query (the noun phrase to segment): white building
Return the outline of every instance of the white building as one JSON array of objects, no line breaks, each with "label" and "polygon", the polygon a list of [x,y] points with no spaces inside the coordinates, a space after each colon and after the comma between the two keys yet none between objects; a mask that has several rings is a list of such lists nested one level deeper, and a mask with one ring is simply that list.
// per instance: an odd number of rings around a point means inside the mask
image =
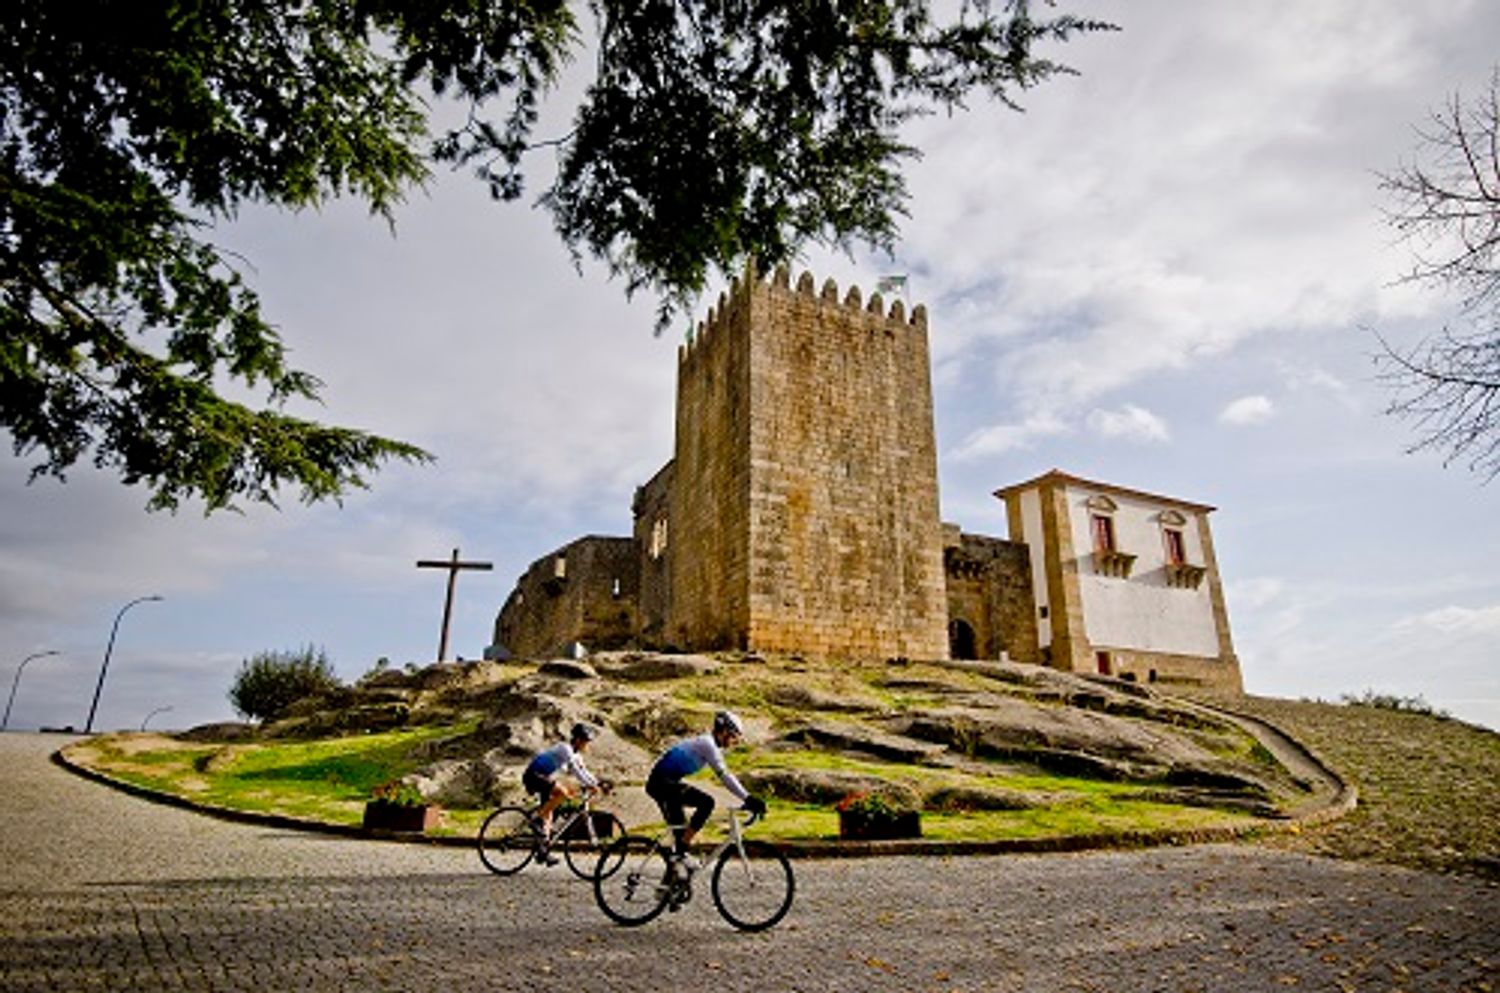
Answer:
[{"label": "white building", "polygon": [[1210,506],[1086,480],[1055,470],[1034,479],[996,491],[1007,507],[1011,542],[1024,542],[1029,550],[1040,662],[1077,672],[1095,672],[1143,681],[1188,681],[1238,692],[1243,691],[1209,525]]}]

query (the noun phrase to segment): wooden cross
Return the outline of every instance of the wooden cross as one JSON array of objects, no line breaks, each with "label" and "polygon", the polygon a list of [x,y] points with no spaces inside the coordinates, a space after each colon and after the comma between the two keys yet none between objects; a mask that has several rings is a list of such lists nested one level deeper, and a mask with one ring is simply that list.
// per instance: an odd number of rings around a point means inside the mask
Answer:
[{"label": "wooden cross", "polygon": [[447,569],[448,576],[438,655],[437,662],[444,661],[447,653],[452,606],[457,574],[459,570],[469,569],[490,571],[493,567],[491,562],[479,562],[459,561],[459,549],[455,548],[450,560],[420,560],[416,562],[417,567]]}]

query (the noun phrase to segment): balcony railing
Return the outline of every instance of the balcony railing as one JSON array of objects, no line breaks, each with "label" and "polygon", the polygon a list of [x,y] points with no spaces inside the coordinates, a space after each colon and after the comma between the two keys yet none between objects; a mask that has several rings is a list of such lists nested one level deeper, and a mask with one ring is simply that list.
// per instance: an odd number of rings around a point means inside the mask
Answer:
[{"label": "balcony railing", "polygon": [[1098,574],[1115,578],[1128,578],[1130,574],[1136,559],[1135,555],[1114,550],[1096,549],[1093,554],[1095,570]]}]

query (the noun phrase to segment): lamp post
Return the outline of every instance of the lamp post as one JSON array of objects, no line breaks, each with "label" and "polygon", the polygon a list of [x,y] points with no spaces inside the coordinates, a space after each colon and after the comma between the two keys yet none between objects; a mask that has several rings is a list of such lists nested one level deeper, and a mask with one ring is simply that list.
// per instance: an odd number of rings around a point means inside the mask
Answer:
[{"label": "lamp post", "polygon": [[91,733],[92,727],[106,675],[115,640],[121,620],[126,612],[132,607],[139,603],[146,602],[161,601],[163,597],[155,595],[134,599],[122,607],[116,616],[104,658],[98,682],[84,731],[84,735]]},{"label": "lamp post", "polygon": [[21,675],[27,663],[34,659],[61,654],[55,650],[49,650],[30,655],[23,659],[16,671],[3,719],[0,723],[0,731],[6,730],[14,699]]},{"label": "lamp post", "polygon": [[172,706],[169,705],[156,708],[149,712],[142,721],[139,729],[144,732],[150,719],[158,714],[168,712],[172,710]]}]

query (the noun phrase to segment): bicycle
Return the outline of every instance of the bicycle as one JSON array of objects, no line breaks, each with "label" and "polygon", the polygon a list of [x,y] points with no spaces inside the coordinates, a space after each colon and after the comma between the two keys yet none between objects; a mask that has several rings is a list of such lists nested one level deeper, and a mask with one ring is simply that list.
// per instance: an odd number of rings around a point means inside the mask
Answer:
[{"label": "bicycle", "polygon": [[593,810],[591,801],[598,790],[585,788],[579,801],[566,803],[556,811],[551,836],[544,835],[537,815],[541,803],[527,807],[508,805],[497,808],[483,823],[476,839],[480,860],[493,873],[504,877],[518,872],[532,861],[546,862],[553,848],[559,847],[570,870],[581,879],[593,879],[598,854],[609,839],[624,836],[624,825],[612,812]]},{"label": "bicycle", "polygon": [[[728,818],[729,836],[703,859],[703,868],[712,865],[710,887],[715,906],[728,923],[741,931],[761,931],[776,925],[790,909],[795,891],[795,877],[786,855],[770,842],[743,839],[743,830],[753,826],[763,815],[752,814],[741,824],[738,810],[730,810]],[[692,871],[684,871],[674,855],[674,833],[670,826],[657,838],[628,834],[612,842],[600,854],[593,878],[594,898],[605,914],[618,924],[629,927],[644,925],[669,908],[675,911],[692,899]]]}]

